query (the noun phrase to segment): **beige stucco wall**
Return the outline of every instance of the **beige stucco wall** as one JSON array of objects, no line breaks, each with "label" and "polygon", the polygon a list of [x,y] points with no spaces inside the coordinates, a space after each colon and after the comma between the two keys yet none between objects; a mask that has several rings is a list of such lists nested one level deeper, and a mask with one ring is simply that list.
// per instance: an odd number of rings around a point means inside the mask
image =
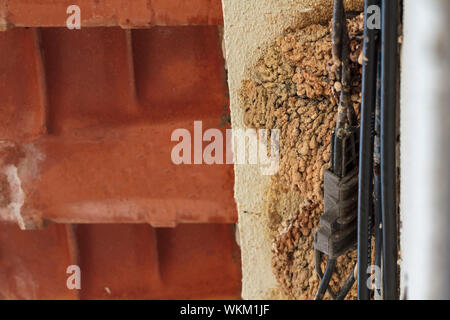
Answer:
[{"label": "beige stucco wall", "polygon": [[[265,48],[290,25],[305,25],[330,19],[332,11],[332,0],[222,0],[224,16],[224,33],[225,53],[228,72],[228,80],[230,95],[231,120],[233,129],[244,128],[243,113],[240,109],[238,91],[241,86],[241,81],[249,77],[248,69],[255,64]],[[270,176],[263,176],[257,166],[251,165],[235,165],[235,197],[239,214],[239,239],[242,255],[242,298],[247,299],[266,299],[272,297],[271,289],[277,286],[271,267],[271,261],[270,240],[265,232],[265,221],[263,216],[264,198],[264,192],[270,180]],[[362,10],[362,0],[346,0],[345,4],[347,10]]]}]

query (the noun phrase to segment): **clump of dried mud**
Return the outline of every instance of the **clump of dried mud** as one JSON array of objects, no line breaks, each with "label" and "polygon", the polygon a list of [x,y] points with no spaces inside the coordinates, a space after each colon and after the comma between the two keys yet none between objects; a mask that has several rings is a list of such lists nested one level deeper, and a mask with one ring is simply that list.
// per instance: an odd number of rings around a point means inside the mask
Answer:
[{"label": "clump of dried mud", "polygon": [[[331,23],[325,26],[317,24],[300,29],[289,29],[271,45],[255,67],[252,79],[244,82],[240,94],[246,127],[258,129],[280,129],[280,167],[278,175],[274,176],[267,192],[267,215],[273,241],[273,269],[280,285],[280,289],[285,298],[300,299],[313,299],[319,283],[314,270],[313,247],[313,234],[323,212],[323,173],[330,165],[330,142],[335,123],[338,97],[341,86],[334,76],[331,49]],[[363,14],[348,20],[351,54],[352,100],[356,113],[359,114],[361,97],[360,90],[361,77]],[[353,268],[356,253],[349,253],[339,258],[337,269],[330,285],[337,291]],[[300,200],[290,201],[286,210],[286,193]],[[355,298],[354,290],[349,294],[349,298]]]}]

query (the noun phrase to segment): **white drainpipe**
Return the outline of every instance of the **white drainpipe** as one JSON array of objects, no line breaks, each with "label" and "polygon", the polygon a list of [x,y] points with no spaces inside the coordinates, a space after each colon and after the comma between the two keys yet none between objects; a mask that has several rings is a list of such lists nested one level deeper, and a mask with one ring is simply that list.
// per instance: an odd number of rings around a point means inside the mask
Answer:
[{"label": "white drainpipe", "polygon": [[401,201],[402,235],[401,241],[402,255],[402,293],[409,299],[450,299],[450,32],[450,0],[404,0],[404,42],[402,54],[401,138]]}]

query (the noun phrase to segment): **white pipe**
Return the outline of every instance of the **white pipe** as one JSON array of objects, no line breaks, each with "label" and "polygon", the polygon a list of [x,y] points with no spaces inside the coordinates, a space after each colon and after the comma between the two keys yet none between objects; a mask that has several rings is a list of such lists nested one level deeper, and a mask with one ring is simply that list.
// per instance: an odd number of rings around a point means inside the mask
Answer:
[{"label": "white pipe", "polygon": [[401,242],[402,254],[402,290],[408,299],[450,299],[450,113],[450,22],[450,0],[405,0],[404,31],[404,42],[402,54],[401,138],[401,202],[402,236]]}]

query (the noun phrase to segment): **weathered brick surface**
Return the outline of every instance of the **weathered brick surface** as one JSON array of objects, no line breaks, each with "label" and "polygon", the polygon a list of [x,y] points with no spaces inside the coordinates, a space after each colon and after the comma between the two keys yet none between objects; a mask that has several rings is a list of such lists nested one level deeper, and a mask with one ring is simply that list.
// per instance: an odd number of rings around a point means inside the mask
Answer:
[{"label": "weathered brick surface", "polygon": [[[170,159],[171,149],[177,143],[170,141],[172,130],[184,127],[192,132],[194,120],[202,120],[204,129],[219,128],[228,104],[224,65],[217,26],[188,27],[158,27],[132,31],[119,28],[84,28],[80,31],[71,31],[64,28],[13,28],[0,34],[0,151],[0,221],[0,276],[0,299],[75,299],[112,298],[165,299],[240,298],[240,254],[235,242],[232,224],[238,219],[233,196],[233,165],[207,165],[175,166]],[[214,11],[199,0],[200,11],[188,11],[182,18],[183,4],[175,16],[164,16],[164,10],[174,11],[172,1],[149,1],[164,8],[150,20],[155,24],[218,24]],[[8,19],[15,23],[26,17],[29,25],[61,25],[50,18],[41,19],[37,7],[27,17],[21,0],[9,6]],[[82,268],[82,291],[69,291],[66,286],[66,267],[76,263]],[[105,20],[100,24],[110,25],[106,11],[97,10]],[[137,2],[135,27],[142,23]],[[20,231],[17,226],[13,222],[25,229],[45,227],[41,230]],[[107,6],[100,1],[100,8],[107,11]],[[112,24],[122,23],[123,16]],[[216,8],[217,2],[207,4]]]},{"label": "weathered brick surface", "polygon": [[53,26],[62,27],[66,26],[66,20],[69,15],[65,13],[69,5],[79,5],[81,13],[81,27],[112,26],[120,26],[124,28],[149,27],[159,25],[166,26],[189,25],[218,25],[223,24],[221,0],[102,0],[93,1],[89,0],[52,1],[42,0],[0,0],[0,24],[21,27],[34,27]]}]

